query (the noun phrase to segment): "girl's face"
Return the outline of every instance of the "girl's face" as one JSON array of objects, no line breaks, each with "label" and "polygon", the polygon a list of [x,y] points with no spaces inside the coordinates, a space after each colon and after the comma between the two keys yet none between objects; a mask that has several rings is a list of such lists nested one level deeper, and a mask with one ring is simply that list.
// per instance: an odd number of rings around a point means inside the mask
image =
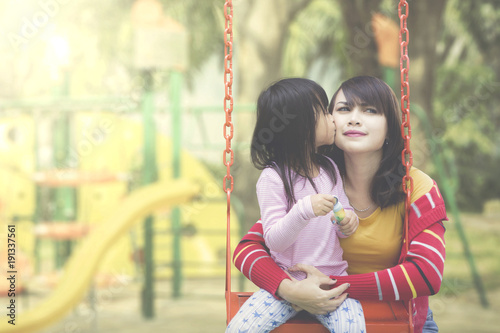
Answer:
[{"label": "girl's face", "polygon": [[347,104],[347,100],[342,90],[340,90],[337,95],[334,103],[333,114],[337,129],[335,141],[336,145],[342,150],[347,153],[354,153],[381,152],[387,135],[387,122],[382,110],[376,110],[374,106],[362,104],[363,105],[355,105],[351,107]]},{"label": "girl's face", "polygon": [[315,137],[316,148],[326,145],[331,145],[334,143],[336,128],[334,121],[333,115],[327,112],[326,113],[322,110],[318,112],[316,123],[316,130],[315,128],[316,139]]}]

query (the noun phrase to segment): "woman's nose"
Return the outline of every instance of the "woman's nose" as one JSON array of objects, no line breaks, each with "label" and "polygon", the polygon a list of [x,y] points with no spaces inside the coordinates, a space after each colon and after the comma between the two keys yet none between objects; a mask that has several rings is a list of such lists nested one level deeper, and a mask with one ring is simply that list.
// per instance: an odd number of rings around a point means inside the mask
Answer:
[{"label": "woman's nose", "polygon": [[352,111],[350,114],[351,118],[350,116],[349,124],[352,125],[356,125],[360,124],[359,115],[357,111]]}]

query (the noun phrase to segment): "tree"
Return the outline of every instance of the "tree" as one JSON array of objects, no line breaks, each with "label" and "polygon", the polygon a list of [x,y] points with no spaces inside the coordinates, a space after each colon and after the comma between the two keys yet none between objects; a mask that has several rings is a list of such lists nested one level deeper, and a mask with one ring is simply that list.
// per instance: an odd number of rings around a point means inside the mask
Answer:
[{"label": "tree", "polygon": [[[300,11],[309,5],[312,0],[255,0],[253,1],[240,1],[235,3],[236,31],[238,41],[237,46],[237,62],[239,73],[236,80],[238,88],[237,92],[239,103],[255,103],[260,91],[270,83],[282,77],[282,60],[284,56],[285,46],[289,36],[289,27]],[[248,139],[250,133],[247,128],[240,128],[240,134],[242,138]]]},{"label": "tree", "polygon": [[344,54],[350,66],[350,73],[352,76],[361,75],[369,75],[379,77],[382,75],[377,56],[377,45],[375,42],[373,32],[371,25],[372,17],[373,13],[379,11],[382,0],[345,1],[340,0],[339,3],[341,7],[344,21],[347,32],[349,42],[344,45]]},{"label": "tree", "polygon": [[497,107],[500,102],[500,63],[498,59],[500,36],[496,24],[500,18],[500,3],[493,1],[469,2],[450,0],[446,9],[445,22],[442,40],[442,46],[439,53],[440,63],[436,77],[437,84],[434,105],[436,127],[440,129],[437,139],[445,148],[445,155],[450,156],[450,165],[458,181],[455,188],[458,203],[463,210],[480,211],[484,202],[490,199],[498,198],[500,191],[500,183],[495,170],[500,163],[500,140],[496,132],[500,125],[500,112]]},{"label": "tree", "polygon": [[[381,67],[378,61],[377,50],[371,23],[373,13],[382,11],[397,19],[397,3],[369,0],[328,2],[320,1],[288,1],[286,5],[280,1],[259,1],[241,1],[235,8],[235,15],[240,18],[236,37],[239,41],[237,45],[238,73],[238,103],[254,103],[259,92],[272,81],[282,76],[283,59],[291,59],[296,54],[286,54],[294,49],[290,45],[298,43],[292,40],[291,28],[295,25],[310,26],[316,24],[307,21],[308,16],[301,21],[301,14],[314,12],[316,8],[340,8],[341,13],[340,17],[345,27],[344,32],[339,32],[336,23],[320,26],[316,23],[317,30],[308,29],[302,40],[309,45],[297,60],[308,64],[294,74],[298,76],[304,76],[318,58],[333,59],[341,66],[341,73],[344,78],[356,75],[367,75],[382,76]],[[410,3],[409,28],[411,32],[410,50],[411,66],[411,102],[421,105],[433,120],[433,90],[435,86],[434,74],[437,68],[436,47],[441,35],[436,33],[440,28],[446,0],[435,1],[429,0],[423,0]],[[244,184],[239,184],[242,195],[246,196],[245,202],[256,202],[248,198],[248,193],[252,193],[256,177],[250,168],[242,163],[240,172],[245,175]],[[419,164],[424,164],[429,155],[426,144],[417,144],[425,141],[414,129],[414,146]],[[239,139],[248,141],[252,130],[253,118],[251,114],[244,118],[238,117],[239,124],[246,124],[238,127]],[[239,158],[241,162],[247,160],[248,151],[243,151]],[[325,16],[330,12],[324,9]],[[255,215],[250,221],[259,217]],[[293,61],[288,61],[287,66]]]},{"label": "tree", "polygon": [[[284,56],[285,46],[289,36],[289,27],[296,17],[312,0],[257,0],[235,2],[234,8],[236,27],[235,33],[237,42],[235,46],[236,62],[238,70],[236,76],[237,100],[240,104],[254,104],[261,90],[271,83],[282,77],[282,60]],[[255,186],[259,173],[249,161],[249,149],[243,149],[237,151],[234,175],[237,180],[234,193],[245,202],[246,212],[246,221],[251,224],[260,218],[255,190]],[[237,125],[236,140],[240,142],[249,142],[253,131],[253,125],[255,121],[254,113],[239,113],[236,118]]]},{"label": "tree", "polygon": [[412,102],[416,103],[424,109],[432,124],[434,121],[433,103],[434,97],[436,72],[438,65],[438,60],[436,48],[439,41],[442,36],[443,26],[443,15],[447,0],[422,0],[410,2],[410,14],[408,20],[408,27],[410,31],[410,44],[409,49],[410,59],[410,74],[411,94]]}]

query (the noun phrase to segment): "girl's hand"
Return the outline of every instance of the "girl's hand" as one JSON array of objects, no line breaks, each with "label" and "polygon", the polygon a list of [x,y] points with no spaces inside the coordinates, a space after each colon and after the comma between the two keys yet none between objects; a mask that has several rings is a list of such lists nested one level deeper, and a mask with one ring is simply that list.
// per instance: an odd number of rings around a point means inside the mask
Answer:
[{"label": "girl's hand", "polygon": [[289,269],[289,271],[302,271],[307,274],[307,278],[301,281],[293,280],[284,279],[278,288],[277,294],[284,299],[293,304],[295,310],[302,309],[312,314],[326,314],[335,310],[339,307],[348,295],[344,292],[349,286],[349,284],[344,284],[338,287],[331,289],[336,282],[328,277],[312,266],[297,264]]},{"label": "girl's hand", "polygon": [[311,195],[311,202],[313,210],[315,216],[323,216],[327,214],[332,211],[335,203],[336,203],[336,199],[333,195],[325,194],[317,194],[315,195]]},{"label": "girl's hand", "polygon": [[349,236],[353,234],[357,229],[359,224],[359,219],[358,217],[353,211],[349,210],[345,210],[345,216],[343,220],[339,223],[339,229],[345,236]]}]

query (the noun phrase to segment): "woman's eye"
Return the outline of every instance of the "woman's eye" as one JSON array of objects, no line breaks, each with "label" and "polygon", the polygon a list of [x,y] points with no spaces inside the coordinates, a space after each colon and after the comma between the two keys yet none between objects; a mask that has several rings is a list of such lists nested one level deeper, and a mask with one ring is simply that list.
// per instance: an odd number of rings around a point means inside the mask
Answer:
[{"label": "woman's eye", "polygon": [[339,112],[344,111],[349,111],[349,108],[347,107],[340,107],[336,110]]},{"label": "woman's eye", "polygon": [[371,113],[376,114],[377,112],[377,110],[373,108],[367,108],[366,111],[367,113]]}]

